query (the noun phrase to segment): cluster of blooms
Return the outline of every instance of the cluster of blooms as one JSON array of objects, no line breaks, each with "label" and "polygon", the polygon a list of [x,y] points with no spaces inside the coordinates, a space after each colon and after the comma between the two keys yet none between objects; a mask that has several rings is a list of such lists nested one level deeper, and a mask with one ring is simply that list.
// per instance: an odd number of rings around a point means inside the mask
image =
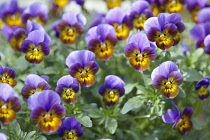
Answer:
[{"label": "cluster of blooms", "polygon": [[[197,41],[196,46],[205,48],[205,53],[210,54],[210,17],[205,15],[210,12],[210,8],[202,8],[207,5],[198,1],[193,3],[189,0],[184,1],[174,0],[167,1],[161,0],[149,0],[151,1],[139,0],[135,1],[127,11],[119,7],[123,0],[106,0],[108,8],[111,8],[106,15],[102,14],[97,14],[94,21],[90,25],[85,37],[88,50],[79,50],[73,51],[67,56],[66,61],[69,75],[65,75],[58,80],[55,91],[53,91],[48,83],[48,77],[34,74],[29,74],[26,78],[21,93],[23,98],[27,103],[31,110],[30,119],[37,123],[40,129],[45,132],[52,132],[56,131],[63,139],[76,139],[83,134],[81,124],[73,117],[67,117],[62,120],[66,113],[64,106],[61,104],[61,100],[68,104],[72,104],[76,102],[78,97],[77,94],[80,85],[87,87],[91,86],[95,83],[96,79],[95,75],[99,69],[99,64],[95,61],[95,57],[104,61],[108,61],[114,53],[114,48],[118,41],[129,39],[124,49],[124,53],[130,64],[136,71],[145,71],[156,58],[156,49],[167,50],[179,43],[181,39],[181,34],[185,29],[181,15],[177,14],[183,9],[184,5],[192,12],[194,18],[198,23],[191,31],[192,37]],[[42,27],[48,20],[48,10],[46,6],[40,3],[35,3],[26,8],[18,8],[16,0],[12,0],[1,5],[0,17],[5,25],[0,26],[2,31],[7,37],[8,41],[14,50],[24,53],[27,61],[34,64],[38,64],[44,60],[44,56],[48,55],[50,51],[49,47],[51,40],[49,36]],[[13,88],[17,83],[15,79],[15,71],[9,68],[0,66],[0,121],[5,124],[9,123],[16,118],[16,112],[20,110],[21,106],[21,101],[14,92]],[[183,77],[178,68],[177,64],[171,61],[166,61],[152,71],[151,77],[154,87],[159,90],[164,97],[171,99],[175,98],[179,92],[179,86],[183,81]],[[55,22],[52,26],[56,36],[65,44],[71,45],[76,43],[85,30],[86,19],[84,15],[73,11],[63,13],[61,20]],[[103,98],[103,102],[109,107],[114,106],[125,93],[125,83],[121,78],[115,75],[109,75],[105,77],[104,84],[99,87],[98,92]],[[177,128],[181,136],[186,134],[194,127],[190,119],[194,110],[190,107],[186,107],[181,115],[176,105],[172,102],[175,109],[168,109],[166,114],[162,115],[162,118],[165,123],[174,123],[173,128]],[[203,100],[209,96],[209,92],[207,88],[210,83],[210,78],[206,77],[196,84],[196,90],[199,90],[199,98]],[[53,0],[53,6],[63,8],[70,0],[63,1]],[[130,35],[130,32],[134,27],[139,32]],[[85,1],[80,1],[83,5]],[[167,11],[170,13],[161,13]]]}]

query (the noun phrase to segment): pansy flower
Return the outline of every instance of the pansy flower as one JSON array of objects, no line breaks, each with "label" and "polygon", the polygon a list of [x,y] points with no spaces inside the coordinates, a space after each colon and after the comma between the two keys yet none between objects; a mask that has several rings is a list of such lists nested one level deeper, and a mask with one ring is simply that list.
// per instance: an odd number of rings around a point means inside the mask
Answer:
[{"label": "pansy flower", "polygon": [[18,7],[18,5],[17,0],[9,0],[11,1],[4,2],[4,3],[0,5],[0,16],[2,20],[6,25],[11,26],[22,26],[21,14],[22,14],[23,9]]},{"label": "pansy flower", "polygon": [[210,48],[209,37],[207,37],[210,33],[210,22],[204,22],[206,23],[201,23],[196,25],[191,29],[190,33],[192,37],[196,40],[196,48],[204,48],[205,53],[210,54]]},{"label": "pansy flower", "polygon": [[46,24],[46,23],[48,19],[48,9],[46,5],[38,2],[36,2],[32,4],[24,10],[21,16],[21,18],[24,24],[26,24],[26,23],[28,19],[34,21],[35,21],[42,25]]},{"label": "pansy flower", "polygon": [[26,78],[24,82],[24,87],[22,89],[21,93],[23,97],[24,100],[27,100],[30,96],[36,92],[37,92],[50,89],[50,85],[41,77],[35,74],[29,74]]},{"label": "pansy flower", "polygon": [[209,97],[209,93],[208,89],[207,89],[210,83],[210,76],[209,78],[208,76],[204,78],[197,83],[195,88],[198,92],[198,96],[201,100],[205,100]]},{"label": "pansy flower", "polygon": [[132,24],[131,24],[127,14],[126,15],[126,11],[123,10],[123,9],[119,7],[115,7],[115,8],[109,10],[107,14],[106,15],[106,19],[109,24],[113,26],[116,32],[116,37],[117,35],[118,40],[123,40],[127,39],[127,38],[129,35],[129,33],[132,27]]},{"label": "pansy flower", "polygon": [[147,1],[141,0],[137,0],[139,1],[135,1],[134,4],[133,2],[129,10],[129,18],[133,23],[133,25],[136,29],[143,30],[144,22],[149,18],[153,16],[153,14],[151,10],[149,9],[150,7],[149,3]]},{"label": "pansy flower", "polygon": [[117,41],[117,37],[116,37],[114,28],[110,25],[106,24],[101,24],[95,27],[90,28],[87,33],[85,39],[88,44],[88,49],[93,52],[95,53],[96,57],[102,60],[109,60],[112,56],[114,52],[114,46],[116,45]]},{"label": "pansy flower", "polygon": [[21,108],[21,100],[19,99],[17,94],[16,94],[11,86],[5,83],[0,83],[0,122],[4,123],[2,124],[7,124],[13,121],[16,117],[16,112],[18,112]]},{"label": "pansy flower", "polygon": [[44,28],[39,24],[36,22],[28,20],[26,25],[26,29],[25,29],[21,27],[18,28],[10,27],[6,25],[3,27],[2,31],[5,36],[6,36],[8,41],[13,49],[16,51],[22,52],[21,47],[21,45],[23,42],[27,37],[30,32],[36,30],[40,30],[44,32]]},{"label": "pansy flower", "polygon": [[186,107],[183,112],[184,113],[180,113],[179,109],[178,108],[174,103],[173,101],[172,104],[174,107],[174,109],[169,109],[168,108],[167,113],[162,115],[162,119],[164,123],[174,123],[172,127],[174,129],[178,129],[178,131],[181,135],[185,135],[189,133],[193,127],[192,121],[190,119],[192,115],[193,111],[194,110],[190,107]]},{"label": "pansy flower", "polygon": [[124,81],[119,77],[114,75],[109,75],[105,77],[105,84],[101,86],[100,87],[98,91],[101,96],[103,96],[103,101],[107,106],[111,107],[117,103],[118,101],[119,103],[119,98],[124,95],[125,91],[124,87],[125,85]]},{"label": "pansy flower", "polygon": [[183,78],[182,74],[178,71],[178,67],[175,63],[170,61],[165,61],[167,62],[164,62],[158,67],[153,70],[151,76],[152,82],[155,88],[160,90],[161,94],[168,98],[174,98],[178,95],[179,91],[179,87],[178,86],[183,82]]},{"label": "pansy flower", "polygon": [[15,87],[17,83],[18,82],[14,79],[16,75],[16,73],[13,69],[6,67],[2,67],[0,64],[0,83],[6,83],[13,87]]},{"label": "pansy flower", "polygon": [[83,131],[81,127],[81,124],[73,117],[67,117],[62,120],[62,124],[60,128],[58,129],[57,133],[61,138],[62,136],[62,140],[77,140],[80,138],[77,138],[83,135]]},{"label": "pansy flower", "polygon": [[78,82],[82,85],[86,87],[88,87],[94,84],[96,80],[95,75],[97,72],[99,68],[98,62],[94,61],[95,57],[95,55],[93,52],[86,50],[80,50],[78,51],[74,51],[70,53],[66,59],[66,64],[69,68],[69,73],[72,77],[76,78]]},{"label": "pansy flower", "polygon": [[192,16],[193,21],[197,23],[198,20],[197,17],[198,12],[205,7],[206,7],[207,3],[208,0],[185,0],[185,5],[186,7],[190,12]]},{"label": "pansy flower", "polygon": [[63,13],[62,20],[58,21],[53,24],[53,29],[56,33],[56,36],[60,38],[61,41],[65,44],[71,44],[69,45],[75,44],[78,40],[79,36],[84,32],[84,26],[86,23],[86,18],[82,14],[72,11]]},{"label": "pansy flower", "polygon": [[183,10],[184,6],[184,0],[166,0],[165,4],[166,10],[167,11],[170,13],[179,13]]},{"label": "pansy flower", "polygon": [[131,65],[133,67],[138,71],[142,71],[146,70],[149,66],[151,61],[155,60],[156,56],[155,47],[147,38],[147,37],[144,33],[140,32],[139,32],[132,35],[131,36],[128,41],[128,45],[125,47],[124,52],[126,57],[128,58]]},{"label": "pansy flower", "polygon": [[121,5],[122,1],[125,1],[123,0],[104,0],[106,3],[108,9],[111,9],[117,7],[121,7]]},{"label": "pansy flower", "polygon": [[76,81],[77,80],[69,75],[67,75],[62,77],[58,80],[57,85],[57,86],[55,90],[61,97],[63,101],[69,104],[70,104],[74,103],[77,99],[77,97],[76,93],[78,92],[79,88],[79,83]]},{"label": "pansy flower", "polygon": [[45,91],[37,92],[31,96],[30,97],[28,100],[28,105],[31,110],[30,119],[38,124],[38,128],[39,127],[41,131],[50,133],[53,132],[57,131],[59,127],[60,127],[62,123],[61,119],[65,114],[66,113],[64,108],[61,104],[60,100],[60,96],[55,92],[51,90],[43,90]]},{"label": "pansy flower", "polygon": [[166,13],[162,13],[157,16],[159,17],[152,17],[147,20],[144,25],[144,28],[147,33],[147,36],[150,41],[155,42],[156,42],[157,47],[163,50],[167,50],[168,49],[172,46],[176,45],[180,42],[181,38],[181,33],[184,31],[185,27],[183,23],[181,22],[182,18],[180,14],[175,13],[171,14]]},{"label": "pansy flower", "polygon": [[25,59],[29,62],[33,64],[38,64],[44,60],[44,56],[48,55],[50,51],[49,44],[50,46],[51,39],[47,33],[46,33],[41,30],[35,30],[31,32],[30,32],[27,37],[27,41],[26,39],[21,45],[21,49],[25,54]]}]

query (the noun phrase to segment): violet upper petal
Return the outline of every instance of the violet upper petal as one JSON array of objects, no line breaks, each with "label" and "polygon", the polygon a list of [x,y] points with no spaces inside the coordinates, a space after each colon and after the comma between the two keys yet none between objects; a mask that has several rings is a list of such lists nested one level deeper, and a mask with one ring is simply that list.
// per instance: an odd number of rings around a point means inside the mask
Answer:
[{"label": "violet upper petal", "polygon": [[75,78],[74,78],[69,75],[66,75],[62,77],[58,80],[57,85],[57,86],[62,84],[68,86],[68,88],[71,84],[75,83],[73,84],[78,84],[78,83]]},{"label": "violet upper petal", "polygon": [[210,7],[206,8],[204,8],[199,11],[197,15],[198,21],[198,23],[204,23],[210,21],[210,16],[209,15],[210,11]]},{"label": "violet upper petal", "polygon": [[141,52],[142,51],[147,47],[150,47],[150,42],[147,37],[146,34],[145,34],[142,32],[138,32],[134,34],[129,37],[128,42],[129,44],[132,43],[136,44],[136,47],[140,48]]},{"label": "violet upper petal", "polygon": [[48,13],[48,9],[46,5],[38,2],[36,2],[31,5],[30,6],[29,8],[28,6],[31,15],[33,16],[31,17],[34,17],[38,15],[39,14],[47,15]]},{"label": "violet upper petal", "polygon": [[27,34],[31,32],[32,31],[37,30],[41,30],[39,31],[45,32],[44,28],[38,23],[34,21],[27,20],[26,26],[27,32]]},{"label": "violet upper petal", "polygon": [[39,30],[37,30],[30,32],[28,35],[27,41],[28,40],[30,40],[36,45],[39,43],[44,41],[45,37],[45,33]]},{"label": "violet upper petal", "polygon": [[110,25],[106,24],[100,24],[97,28],[97,34],[100,35],[100,38],[103,43],[106,39],[108,35],[113,36],[113,38],[117,38],[115,36],[115,32],[114,28]]},{"label": "violet upper petal", "polygon": [[33,110],[38,107],[42,107],[43,108],[48,112],[53,105],[58,104],[60,104],[60,98],[58,94],[54,91],[50,90],[46,90],[39,92],[35,92],[34,94],[29,97],[28,101],[28,105],[31,110]]},{"label": "violet upper petal", "polygon": [[105,82],[109,87],[113,89],[118,86],[124,87],[125,85],[124,81],[119,77],[115,75],[109,75],[105,77]]},{"label": "violet upper petal", "polygon": [[178,71],[178,67],[174,62],[170,61],[165,61],[167,62],[163,62],[159,67],[159,74],[165,76],[163,77],[168,78],[170,73],[174,71]]},{"label": "violet upper petal", "polygon": [[129,10],[129,13],[136,12],[139,14],[141,14],[144,10],[148,8],[149,10],[150,6],[149,3],[146,1],[136,1],[134,2],[133,2]]},{"label": "violet upper petal", "polygon": [[25,85],[29,85],[35,88],[37,88],[38,84],[43,82],[46,83],[47,83],[44,79],[39,76],[35,74],[29,74],[26,78],[24,83]]},{"label": "violet upper petal", "polygon": [[117,23],[118,24],[122,24],[123,21],[126,15],[125,11],[121,8],[120,7],[117,7],[110,9],[107,14],[106,17],[107,20],[109,24]]},{"label": "violet upper petal", "polygon": [[194,110],[190,107],[186,107],[183,112],[182,115],[185,115],[189,118],[191,118],[193,111]]},{"label": "violet upper petal", "polygon": [[93,27],[89,29],[85,37],[86,44],[87,42],[88,44],[91,40],[95,39],[100,38],[98,35],[97,30],[98,26],[94,27]]},{"label": "violet upper petal", "polygon": [[173,109],[168,109],[166,114],[164,114],[162,115],[162,119],[164,123],[172,123],[176,121],[177,117],[179,117],[179,112],[177,110]]},{"label": "violet upper petal", "polygon": [[94,61],[95,57],[95,54],[93,52],[86,50],[80,50],[78,51],[74,51],[69,54],[66,59],[66,65],[69,67],[71,67],[73,64],[78,63],[82,65],[83,66],[85,66],[86,63],[90,61]]},{"label": "violet upper petal", "polygon": [[198,41],[199,40],[203,40],[205,37],[205,31],[204,24],[199,24],[195,25],[191,30],[190,33],[193,38]]},{"label": "violet upper petal", "polygon": [[144,24],[144,29],[147,33],[148,30],[150,30],[150,28],[154,27],[160,30],[161,30],[161,27],[158,21],[157,17],[152,17],[148,19],[147,19]]},{"label": "violet upper petal", "polygon": [[10,97],[15,97],[13,96],[17,97],[17,94],[16,94],[11,86],[5,83],[0,83],[0,97],[5,101]]}]

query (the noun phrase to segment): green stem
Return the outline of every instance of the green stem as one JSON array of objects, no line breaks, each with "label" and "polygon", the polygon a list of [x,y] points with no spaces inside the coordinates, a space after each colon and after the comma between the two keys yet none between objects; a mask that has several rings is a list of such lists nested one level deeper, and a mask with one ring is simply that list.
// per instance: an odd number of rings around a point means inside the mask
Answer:
[{"label": "green stem", "polygon": [[39,128],[37,126],[36,134],[35,132],[34,140],[36,140],[39,132]]},{"label": "green stem", "polygon": [[8,123],[7,125],[8,132],[9,138],[9,140],[12,140],[11,137],[10,127]]}]

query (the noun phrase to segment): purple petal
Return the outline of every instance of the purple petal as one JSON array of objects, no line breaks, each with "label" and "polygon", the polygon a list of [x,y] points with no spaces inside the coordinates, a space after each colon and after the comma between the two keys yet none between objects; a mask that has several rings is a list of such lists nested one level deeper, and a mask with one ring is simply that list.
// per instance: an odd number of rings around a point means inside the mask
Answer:
[{"label": "purple petal", "polygon": [[198,41],[199,40],[203,40],[205,37],[205,31],[204,24],[199,24],[195,25],[191,30],[190,33],[193,38]]},{"label": "purple petal", "polygon": [[7,140],[7,135],[3,134],[5,133],[0,133],[0,136],[1,140]]},{"label": "purple petal", "polygon": [[137,48],[136,44],[132,43],[129,43],[124,49],[125,56],[128,57],[129,57],[133,54],[134,50],[139,50],[140,51],[138,47]]},{"label": "purple petal", "polygon": [[120,7],[116,7],[111,9],[110,9],[107,14],[106,17],[107,20],[109,24],[115,24],[113,23],[122,24],[124,19],[126,15],[125,11],[121,8]]},{"label": "purple petal", "polygon": [[179,117],[179,112],[177,110],[173,109],[168,109],[166,114],[164,114],[162,115],[162,119],[164,123],[172,123],[176,121],[177,117]]},{"label": "purple petal", "polygon": [[43,75],[39,77],[43,78],[46,82],[49,82],[49,76],[45,75]]},{"label": "purple petal", "polygon": [[69,11],[71,12],[67,12],[63,14],[62,19],[63,20],[69,23],[69,25],[73,26],[74,24],[79,23],[83,25],[87,24],[86,23],[86,19],[83,15],[78,13],[74,11]]},{"label": "purple petal", "polygon": [[181,73],[177,71],[174,71],[170,73],[169,78],[173,78],[173,79],[177,85],[180,85],[183,81],[183,77]]},{"label": "purple petal", "polygon": [[38,23],[33,21],[27,20],[26,28],[27,30],[27,34],[28,34],[32,31],[37,30],[41,30],[39,31],[45,32],[44,28]]},{"label": "purple petal", "polygon": [[177,28],[180,33],[184,31],[185,29],[185,25],[181,22],[177,22],[179,23],[176,23]]},{"label": "purple petal", "polygon": [[[167,22],[166,19],[170,14],[168,13],[160,13],[158,16],[158,21],[160,25],[161,29],[162,31],[163,29],[163,28]],[[170,23],[170,22],[169,21],[169,23]]]},{"label": "purple petal", "polygon": [[150,7],[149,3],[146,1],[137,1],[133,2],[129,10],[129,14],[130,13],[134,12],[140,14],[146,9],[149,9]]},{"label": "purple petal", "polygon": [[194,110],[190,107],[186,107],[183,112],[182,115],[185,115],[189,118],[191,118],[193,111]]},{"label": "purple petal", "polygon": [[30,4],[30,7],[28,7],[31,15],[33,16],[31,17],[35,17],[39,14],[46,15],[48,14],[48,9],[46,5],[38,2],[35,3],[34,2],[31,6]]},{"label": "purple petal", "polygon": [[9,103],[11,103],[11,106],[10,106],[13,111],[18,112],[21,108],[22,103],[20,99],[17,97],[16,97],[12,96],[14,97],[9,97],[6,102]]},{"label": "purple petal", "polygon": [[13,97],[17,97],[17,94],[16,94],[11,86],[5,83],[0,83],[0,97],[5,101],[7,101],[8,98]]},{"label": "purple petal", "polygon": [[124,81],[119,77],[115,75],[109,75],[105,77],[105,84],[107,84],[110,88],[114,89],[117,85],[118,86],[124,87],[125,85]]},{"label": "purple petal", "polygon": [[201,88],[203,86],[209,86],[210,82],[210,77],[206,77],[204,78],[197,83],[195,89],[197,90]]},{"label": "purple petal", "polygon": [[148,19],[147,19],[145,23],[144,24],[144,29],[146,32],[150,30],[150,28],[154,27],[155,28],[156,28],[161,31],[161,27],[158,21],[157,17],[152,17]]},{"label": "purple petal", "polygon": [[[69,75],[66,75],[62,77],[58,80],[57,85],[57,86],[60,85],[66,85],[66,87],[68,87],[72,85],[73,84],[78,84],[78,82],[77,82],[75,78],[74,78]],[[79,86],[80,85],[78,85],[78,86]]]},{"label": "purple petal", "polygon": [[69,68],[70,67],[75,64],[78,63],[82,65],[83,67],[87,64],[86,63],[90,61],[94,61],[95,57],[95,54],[93,52],[86,50],[80,50],[78,51],[74,51],[69,54],[66,59],[66,64]]},{"label": "purple petal", "polygon": [[171,23],[176,24],[182,20],[182,18],[180,14],[176,13],[173,13],[169,15],[166,19],[166,23]]},{"label": "purple petal", "polygon": [[[156,57],[156,52],[154,47],[147,47],[145,48],[144,48],[143,52],[146,52],[148,56],[150,58],[150,62],[151,61],[155,60],[157,56]],[[151,44],[150,43],[150,45],[151,45]]]},{"label": "purple petal", "polygon": [[39,30],[37,30],[30,32],[28,35],[28,36],[27,40],[31,40],[35,45],[39,44],[39,43],[44,41],[45,37],[45,33]]},{"label": "purple petal", "polygon": [[97,30],[97,34],[100,35],[100,38],[103,43],[105,41],[107,37],[108,36],[112,36],[113,38],[117,38],[115,36],[115,32],[114,28],[110,25],[106,24],[102,24],[98,26]]},{"label": "purple petal", "polygon": [[135,45],[138,49],[139,47],[139,50],[143,51],[146,47],[150,47],[150,42],[147,37],[143,32],[138,32],[134,34],[130,36],[130,37],[128,41],[129,45],[131,43],[137,44]]},{"label": "purple petal", "polygon": [[204,40],[204,45],[206,46],[210,45],[210,35],[207,35]]},{"label": "purple petal", "polygon": [[160,75],[156,75],[152,80],[152,82],[153,86],[157,89],[161,89],[160,88],[162,84],[162,81],[166,79],[164,76]]},{"label": "purple petal", "polygon": [[198,23],[204,23],[210,21],[210,15],[209,17],[210,9],[210,8],[204,8],[200,10],[197,15],[198,21]]},{"label": "purple petal", "polygon": [[103,96],[105,93],[107,88],[109,88],[108,85],[104,84],[105,85],[101,85],[98,90],[99,94]]},{"label": "purple petal", "polygon": [[99,68],[99,66],[97,62],[93,61],[90,61],[86,63],[85,67],[89,67],[91,72],[94,74],[97,73],[97,72]]},{"label": "purple petal", "polygon": [[13,69],[6,67],[3,69],[3,73],[7,73],[11,78],[15,78],[16,74],[16,73]]},{"label": "purple petal", "polygon": [[29,74],[26,78],[24,83],[25,85],[29,85],[36,89],[39,83],[46,83],[48,86],[48,84],[44,79],[39,76],[35,74]]},{"label": "purple petal", "polygon": [[34,94],[30,96],[28,100],[28,104],[30,109],[33,110],[38,107],[42,107],[43,108],[48,112],[51,108],[52,107],[56,104],[60,104],[60,96],[55,92],[51,90],[45,90],[43,91],[34,93]]}]

